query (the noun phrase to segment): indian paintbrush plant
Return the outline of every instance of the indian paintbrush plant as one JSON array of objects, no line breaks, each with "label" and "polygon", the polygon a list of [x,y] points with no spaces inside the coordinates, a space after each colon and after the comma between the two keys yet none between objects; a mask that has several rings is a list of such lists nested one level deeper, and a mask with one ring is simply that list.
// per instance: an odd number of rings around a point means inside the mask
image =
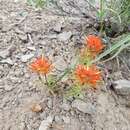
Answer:
[{"label": "indian paintbrush plant", "polygon": [[96,65],[92,61],[97,57],[99,53],[101,53],[105,46],[104,45],[101,38],[97,36],[93,35],[88,35],[86,38],[86,42],[84,47],[82,48],[77,61],[76,65],[73,65],[73,67],[67,68],[60,77],[56,76],[55,77],[50,73],[53,69],[54,67],[52,63],[46,57],[42,56],[39,57],[30,64],[30,69],[38,75],[39,79],[44,85],[44,86],[46,85],[49,91],[53,94],[55,93],[55,89],[57,89],[58,84],[65,76],[70,75],[71,75],[73,81],[69,89],[64,93],[67,98],[69,97],[73,97],[77,98],[82,95],[83,95],[83,90],[89,87],[94,88],[92,89],[97,89],[97,86],[102,80],[101,72]]},{"label": "indian paintbrush plant", "polygon": [[[77,57],[76,59],[78,59],[77,63],[70,67],[66,69],[65,70],[61,76],[52,75],[51,72],[55,66],[45,57],[42,56],[37,58],[30,66],[33,72],[37,73],[39,78],[41,82],[45,84],[51,92],[55,92],[55,89],[57,89],[58,83],[60,83],[65,76],[71,77],[72,83],[73,84],[69,84],[70,88],[65,94],[70,97],[70,96],[77,97],[83,92],[84,88],[92,87],[93,88],[97,88],[98,82],[99,84],[102,80],[101,72],[96,65],[96,64],[99,60],[104,58],[105,60],[106,61],[111,60],[118,56],[121,51],[128,48],[130,45],[130,35],[129,33],[123,34],[121,33],[127,32],[130,24],[130,0],[109,0],[111,1],[103,0],[96,1],[94,0],[86,0],[87,3],[95,10],[97,15],[92,17],[92,19],[97,21],[98,25],[99,26],[95,27],[99,33],[100,36],[104,37],[104,41],[106,44],[106,48],[104,52],[102,52],[105,46],[102,41],[102,40],[103,39],[98,36],[92,35],[88,35],[86,38],[84,47],[81,49],[80,53]],[[55,2],[56,7],[59,7],[59,13],[61,10],[63,14],[68,14],[71,12],[65,12],[65,10],[59,5],[57,0],[27,0],[28,4],[29,4],[36,8],[41,8],[51,2],[54,4]],[[115,37],[117,38],[114,44],[113,41],[109,40],[109,37]],[[81,8],[76,5],[75,7],[79,9],[79,8]],[[111,57],[106,59],[106,57],[106,56],[110,56]],[[100,4],[97,8],[97,2]]]}]

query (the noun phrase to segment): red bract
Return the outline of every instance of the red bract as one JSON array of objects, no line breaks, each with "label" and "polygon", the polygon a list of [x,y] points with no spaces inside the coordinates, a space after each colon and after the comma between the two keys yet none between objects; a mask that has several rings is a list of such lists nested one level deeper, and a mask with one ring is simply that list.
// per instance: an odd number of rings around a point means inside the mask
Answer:
[{"label": "red bract", "polygon": [[88,37],[87,35],[86,41],[87,47],[92,53],[96,55],[97,54],[101,52],[104,47],[104,46],[100,37],[93,35],[89,35]]},{"label": "red bract", "polygon": [[83,65],[78,65],[75,71],[75,75],[77,80],[82,84],[88,84],[94,86],[98,85],[97,84],[101,79],[101,75],[100,71],[96,68],[96,66],[87,67]]},{"label": "red bract", "polygon": [[52,67],[52,64],[47,60],[49,59],[45,59],[47,58],[40,56],[42,57],[37,58],[36,60],[31,63],[30,68],[35,72],[43,74],[47,74],[51,71]]}]

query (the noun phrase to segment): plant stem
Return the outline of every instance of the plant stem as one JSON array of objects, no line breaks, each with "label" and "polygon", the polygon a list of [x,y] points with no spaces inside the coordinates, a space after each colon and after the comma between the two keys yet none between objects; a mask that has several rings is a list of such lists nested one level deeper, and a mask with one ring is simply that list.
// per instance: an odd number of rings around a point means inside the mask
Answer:
[{"label": "plant stem", "polygon": [[68,74],[71,70],[71,68],[67,68],[61,76],[50,86],[56,87],[55,86],[60,80],[62,80],[62,78]]},{"label": "plant stem", "polygon": [[42,84],[43,83],[44,85],[44,82],[40,74],[38,74],[38,77]]},{"label": "plant stem", "polygon": [[46,84],[48,87],[50,86],[47,79],[47,75],[45,74],[44,76]]},{"label": "plant stem", "polygon": [[104,27],[103,22],[103,12],[104,14],[103,9],[103,0],[100,0],[100,23],[101,21],[100,28],[100,34],[101,34],[103,30],[103,25]]},{"label": "plant stem", "polygon": [[47,75],[46,74],[44,75],[46,84],[50,93],[54,96],[55,95],[53,89],[52,91],[51,86],[48,82]]}]

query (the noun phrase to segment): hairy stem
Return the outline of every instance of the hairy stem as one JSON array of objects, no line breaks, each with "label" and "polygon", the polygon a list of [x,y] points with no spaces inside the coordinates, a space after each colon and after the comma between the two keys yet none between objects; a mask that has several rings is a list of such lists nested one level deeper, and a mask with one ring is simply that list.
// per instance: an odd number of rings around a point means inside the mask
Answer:
[{"label": "hairy stem", "polygon": [[47,86],[49,87],[49,84],[47,79],[47,75],[46,74],[44,75],[45,81]]},{"label": "hairy stem", "polygon": [[43,83],[44,85],[44,82],[41,75],[39,74],[38,73],[38,77],[42,84]]}]

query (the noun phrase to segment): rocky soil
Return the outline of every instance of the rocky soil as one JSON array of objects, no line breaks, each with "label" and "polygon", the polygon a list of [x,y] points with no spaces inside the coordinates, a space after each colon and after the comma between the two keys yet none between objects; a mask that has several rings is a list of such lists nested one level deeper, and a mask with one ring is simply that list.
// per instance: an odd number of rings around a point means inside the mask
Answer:
[{"label": "rocky soil", "polygon": [[[55,97],[46,92],[43,86],[41,86],[37,80],[37,76],[28,69],[28,65],[31,61],[33,59],[42,53],[43,49],[46,55],[55,63],[57,69],[59,69],[55,71],[60,74],[68,65],[72,63],[76,53],[76,49],[82,46],[83,40],[86,34],[95,32],[95,29],[91,27],[92,22],[91,19],[87,19],[82,17],[70,16],[63,16],[55,15],[45,10],[36,10],[29,6],[23,1],[4,0],[0,0],[0,130],[43,130],[48,127],[53,130],[130,130],[130,111],[129,98],[125,98],[117,95],[110,90],[106,90],[106,85],[102,86],[100,90],[95,91],[89,90],[86,92],[86,96],[83,101],[78,99],[67,101],[61,96],[57,96]],[[31,109],[34,104],[36,104],[43,110],[40,112],[33,112]]]}]

